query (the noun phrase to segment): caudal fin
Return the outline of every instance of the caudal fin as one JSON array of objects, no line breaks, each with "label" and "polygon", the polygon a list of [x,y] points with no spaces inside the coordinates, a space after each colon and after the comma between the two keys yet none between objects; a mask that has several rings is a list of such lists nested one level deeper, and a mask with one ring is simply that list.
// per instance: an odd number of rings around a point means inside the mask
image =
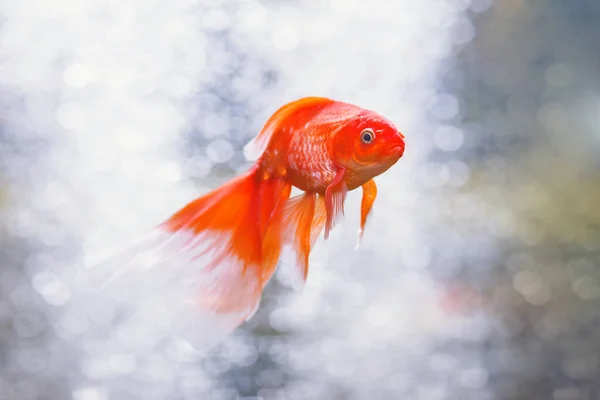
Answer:
[{"label": "caudal fin", "polygon": [[120,270],[124,270],[137,279],[138,274],[130,274],[134,270],[138,272],[143,271],[162,277],[161,282],[169,281],[170,291],[147,292],[147,296],[163,296],[165,304],[172,301],[174,309],[181,305],[190,314],[184,317],[186,328],[185,339],[202,352],[209,349],[253,315],[259,304],[263,288],[275,270],[281,248],[281,224],[285,202],[289,196],[291,187],[287,182],[281,179],[261,179],[254,169],[219,188],[189,203],[153,231],[148,237],[119,254],[113,261],[118,260]]}]

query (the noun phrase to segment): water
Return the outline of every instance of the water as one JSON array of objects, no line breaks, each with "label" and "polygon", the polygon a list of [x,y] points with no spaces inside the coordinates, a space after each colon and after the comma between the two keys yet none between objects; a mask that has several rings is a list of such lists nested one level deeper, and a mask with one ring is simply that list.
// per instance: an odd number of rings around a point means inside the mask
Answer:
[{"label": "water", "polygon": [[[595,393],[598,368],[595,307],[600,296],[597,272],[597,205],[598,104],[597,33],[598,9],[583,2],[536,4],[471,0],[275,2],[265,1],[89,1],[77,4],[0,0],[0,82],[2,115],[0,137],[0,347],[0,399],[334,399],[399,398],[436,399],[582,399]],[[156,225],[182,205],[249,167],[241,149],[279,105],[304,95],[324,95],[375,110],[393,121],[406,136],[407,152],[397,165],[377,179],[379,194],[360,249],[354,251],[359,211],[359,192],[348,195],[345,220],[312,253],[308,283],[300,295],[276,279],[269,284],[257,315],[203,360],[194,357],[188,342],[178,339],[179,326],[194,319],[185,309],[165,302],[164,291],[141,290],[142,296],[117,300],[88,294],[81,278],[94,253],[119,246]],[[157,306],[143,322],[122,331],[119,305]]]}]

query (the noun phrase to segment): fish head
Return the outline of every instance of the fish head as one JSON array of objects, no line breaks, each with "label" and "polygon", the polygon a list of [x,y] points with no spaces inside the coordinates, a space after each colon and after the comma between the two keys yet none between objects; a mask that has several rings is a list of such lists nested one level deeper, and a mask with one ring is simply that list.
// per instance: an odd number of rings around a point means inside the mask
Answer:
[{"label": "fish head", "polygon": [[335,162],[348,170],[362,175],[368,180],[385,171],[395,164],[404,154],[405,144],[404,135],[386,118],[374,112],[365,110],[352,119],[336,133],[332,140],[331,148]]}]

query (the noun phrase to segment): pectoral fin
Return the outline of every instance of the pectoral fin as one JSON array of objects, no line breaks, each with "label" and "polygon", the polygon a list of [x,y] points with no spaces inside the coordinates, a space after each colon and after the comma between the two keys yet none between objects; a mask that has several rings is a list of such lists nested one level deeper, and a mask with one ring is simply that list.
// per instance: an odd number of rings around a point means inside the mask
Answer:
[{"label": "pectoral fin", "polygon": [[361,214],[360,225],[358,233],[356,248],[358,248],[362,239],[363,233],[367,218],[371,211],[372,207],[377,195],[377,187],[374,180],[370,180],[363,184],[362,187],[363,193],[361,205]]}]

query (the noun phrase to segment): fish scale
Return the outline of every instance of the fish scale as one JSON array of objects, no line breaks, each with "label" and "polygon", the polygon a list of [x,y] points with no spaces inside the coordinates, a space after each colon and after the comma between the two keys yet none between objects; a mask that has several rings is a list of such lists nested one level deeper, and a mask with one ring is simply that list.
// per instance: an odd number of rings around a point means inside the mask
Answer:
[{"label": "fish scale", "polygon": [[320,187],[325,186],[333,180],[335,176],[335,166],[327,150],[327,139],[324,135],[299,132],[292,136],[290,147],[290,151],[288,155],[288,161],[289,167],[293,169],[295,173],[307,180],[308,187]]}]

